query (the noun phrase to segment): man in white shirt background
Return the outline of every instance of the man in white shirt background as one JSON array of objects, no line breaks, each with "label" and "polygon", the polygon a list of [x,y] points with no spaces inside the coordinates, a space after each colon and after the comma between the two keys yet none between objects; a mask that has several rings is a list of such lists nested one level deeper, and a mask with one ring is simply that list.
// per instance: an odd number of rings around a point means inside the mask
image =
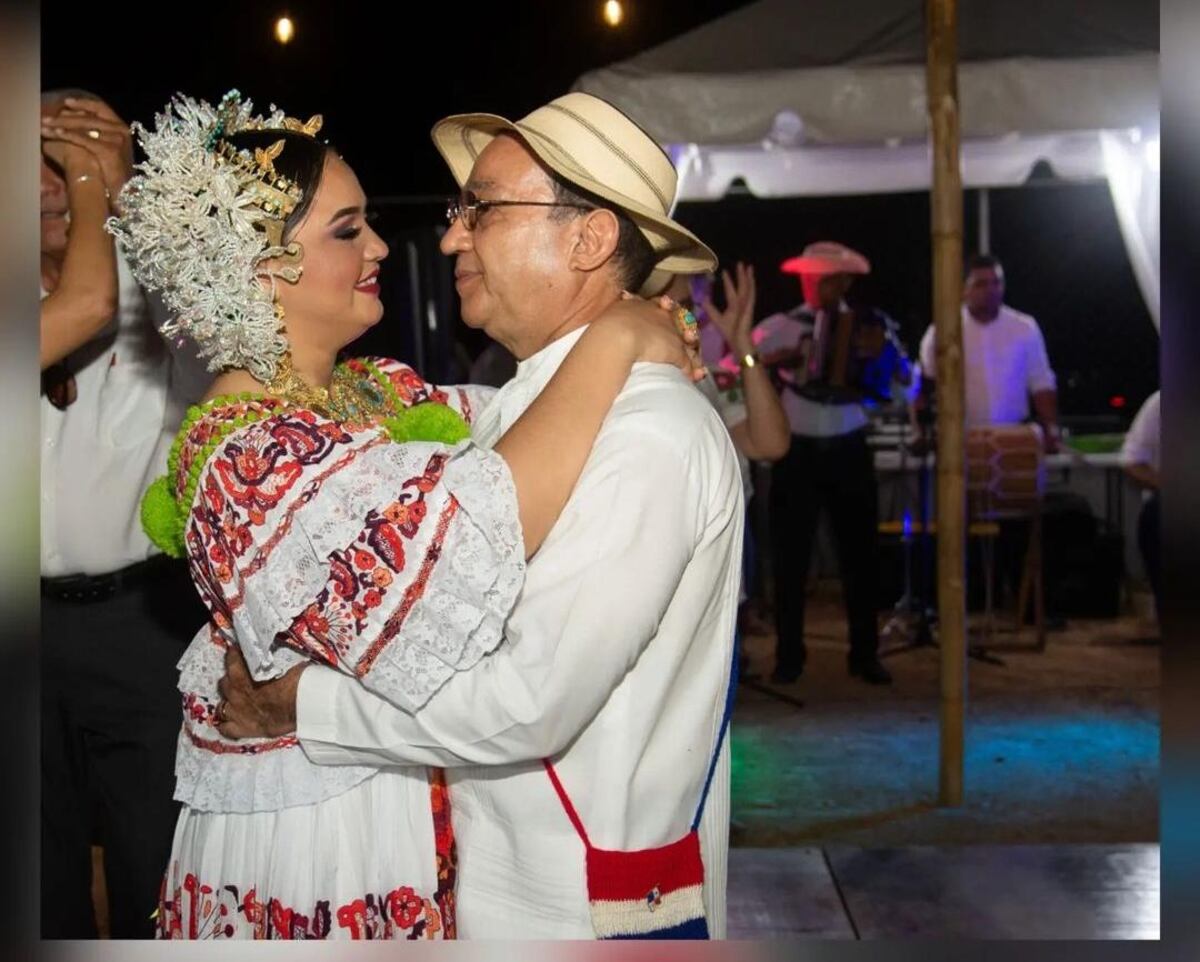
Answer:
[{"label": "man in white shirt background", "polygon": [[[1030,418],[1030,411],[1043,428],[1046,452],[1058,451],[1059,442],[1056,379],[1048,359],[1043,337],[1035,319],[1004,304],[1005,282],[1001,261],[987,254],[970,257],[966,267],[962,314],[966,428],[1022,423]],[[935,367],[936,331],[931,323],[921,340],[922,400],[932,397]]]},{"label": "man in white shirt background", "polygon": [[[698,831],[706,878],[702,891],[711,934],[723,938],[729,818],[729,738],[718,739],[731,672],[743,529],[740,469],[727,429],[699,391],[666,366],[637,365],[609,415],[573,494],[550,536],[528,564],[524,589],[507,623],[505,644],[471,670],[457,674],[413,716],[370,694],[354,678],[312,664],[272,682],[253,686],[235,660],[225,680],[226,718],[258,718],[257,728],[236,735],[296,730],[309,757],[325,763],[445,765],[459,854],[458,927],[462,938],[592,938],[583,847],[540,761],[550,756],[594,846],[625,851],[661,846],[685,836],[697,811],[710,761],[719,747],[715,776]],[[452,116],[435,127],[434,139],[464,192],[451,205],[442,251],[454,257],[463,321],[484,331],[519,359],[518,371],[472,425],[476,443],[492,445],[539,394],[587,324],[626,289],[639,290],[654,266],[671,273],[701,272],[716,266],[712,252],[668,216],[677,178],[667,155],[623,114],[597,98],[575,92],[533,112],[516,126],[490,115]]]},{"label": "man in white shirt background", "polygon": [[205,617],[185,567],[158,556],[140,528],[139,499],[154,477],[165,472],[167,450],[188,401],[199,396],[200,376],[176,363],[157,332],[158,304],[141,292],[102,223],[131,170],[130,130],[106,104],[79,90],[44,94],[41,217],[43,387],[41,421],[41,932],[45,938],[93,938],[98,934],[92,900],[92,845],[103,847],[109,934],[119,938],[148,937],[174,827],[173,772],[180,711],[175,663]]},{"label": "man in white shirt background", "polygon": [[[1005,304],[1005,278],[1002,264],[995,255],[973,255],[966,262],[962,314],[963,372],[965,387],[965,425],[967,429],[1018,424],[1034,419],[1042,428],[1044,449],[1049,455],[1060,448],[1056,376],[1049,363],[1043,335],[1035,319]],[[936,328],[931,323],[920,343],[921,387],[913,409],[918,413],[918,424],[931,422],[919,414],[928,412],[935,393]],[[1017,585],[1027,537],[1025,522],[1004,522],[999,542],[1004,560],[999,568],[1013,585]],[[1054,583],[1060,541],[1055,509],[1047,510],[1045,541],[1047,580]],[[1063,617],[1049,610],[1046,619],[1052,628],[1064,627]],[[972,600],[978,604],[982,583],[972,580]],[[1053,585],[1048,588],[1048,608],[1054,604]],[[1071,503],[1064,500],[1058,509],[1068,512]]]}]

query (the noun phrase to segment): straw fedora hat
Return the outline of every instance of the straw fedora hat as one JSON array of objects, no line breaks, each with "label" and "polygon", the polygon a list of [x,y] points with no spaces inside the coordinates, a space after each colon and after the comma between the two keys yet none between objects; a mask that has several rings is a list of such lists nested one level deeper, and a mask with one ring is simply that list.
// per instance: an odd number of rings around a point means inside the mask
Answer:
[{"label": "straw fedora hat", "polygon": [[436,123],[431,136],[460,187],[465,183],[479,154],[498,134],[509,132],[518,135],[542,163],[571,184],[613,203],[632,218],[659,257],[655,265],[656,273],[697,273],[715,269],[718,259],[695,235],[669,217],[677,185],[676,171],[668,156],[649,135],[610,103],[589,94],[572,91],[514,122],[496,115],[483,113],[453,115]]}]

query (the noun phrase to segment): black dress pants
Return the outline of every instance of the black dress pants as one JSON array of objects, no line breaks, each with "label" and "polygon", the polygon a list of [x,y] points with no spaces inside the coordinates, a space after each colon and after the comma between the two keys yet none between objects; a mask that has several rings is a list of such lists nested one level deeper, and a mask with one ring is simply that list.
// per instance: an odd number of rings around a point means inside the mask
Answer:
[{"label": "black dress pants", "polygon": [[97,937],[91,898],[91,845],[103,845],[110,927],[113,938],[149,938],[163,874],[169,855],[178,808],[173,799],[175,750],[182,719],[176,665],[185,647],[207,618],[183,563],[162,563],[138,583],[100,601],[65,601],[43,592],[41,643],[41,929],[43,939],[85,939]]},{"label": "black dress pants", "polygon": [[773,467],[770,494],[770,523],[776,586],[777,668],[786,674],[802,671],[806,657],[804,630],[806,582],[820,515],[828,511],[835,541],[849,631],[851,661],[875,660],[878,648],[877,611],[878,559],[877,546],[878,506],[873,457],[863,430],[840,436],[821,438],[793,435],[788,455]]}]

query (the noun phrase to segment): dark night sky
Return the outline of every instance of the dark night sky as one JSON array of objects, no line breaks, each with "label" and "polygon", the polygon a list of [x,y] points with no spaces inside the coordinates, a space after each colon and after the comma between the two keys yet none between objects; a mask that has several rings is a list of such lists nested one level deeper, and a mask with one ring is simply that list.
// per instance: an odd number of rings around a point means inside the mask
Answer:
[{"label": "dark night sky", "polygon": [[[518,0],[471,3],[264,2],[210,2],[178,4],[168,1],[83,4],[48,1],[42,4],[43,87],[83,86],[107,97],[126,118],[148,121],[176,90],[214,102],[232,86],[264,108],[273,100],[292,115],[326,114],[326,134],[358,172],[369,194],[443,194],[453,185],[427,135],[434,122],[446,114],[482,110],[517,117],[566,91],[580,73],[627,57],[745,4],[734,0],[625,0],[626,20],[616,31],[602,22],[600,0]],[[296,22],[296,38],[285,48],[272,38],[275,18],[285,12]]]},{"label": "dark night sky", "polygon": [[[626,22],[616,31],[602,23],[600,0],[530,0],[473,4],[371,4],[360,2],[174,3],[126,0],[119,7],[48,0],[42,4],[43,87],[80,86],[99,92],[127,119],[148,122],[176,90],[213,101],[235,86],[264,109],[273,100],[296,117],[325,113],[325,133],[356,169],[369,195],[442,197],[454,187],[427,134],[434,121],[448,114],[482,109],[516,118],[565,91],[580,73],[630,56],[741,6],[733,0],[625,0]],[[1038,317],[1060,382],[1060,399],[1066,416],[1117,413],[1127,419],[1158,383],[1158,341],[1130,269],[1104,184],[994,190],[992,205],[993,250],[1006,261],[1010,303]],[[765,201],[740,196],[715,203],[680,205],[676,216],[703,236],[726,264],[745,257],[758,269],[760,314],[786,308],[799,299],[794,280],[777,273],[778,263],[813,240],[838,239],[866,252],[876,268],[859,292],[897,318],[911,352],[928,322],[930,309],[928,197],[915,193],[872,197],[808,198]],[[415,345],[405,294],[385,288],[389,342],[372,347],[423,362],[430,377],[454,376],[442,365],[456,346],[448,342],[431,353]],[[424,235],[422,258],[439,261],[431,228],[441,222],[442,204],[394,205],[385,213],[396,239]],[[274,43],[272,24],[284,12],[296,20],[297,37],[287,48]],[[453,340],[470,357],[483,341],[451,322]],[[966,193],[965,247],[974,249],[975,192]],[[1109,403],[1114,394],[1127,397],[1127,407],[1114,413]]]}]

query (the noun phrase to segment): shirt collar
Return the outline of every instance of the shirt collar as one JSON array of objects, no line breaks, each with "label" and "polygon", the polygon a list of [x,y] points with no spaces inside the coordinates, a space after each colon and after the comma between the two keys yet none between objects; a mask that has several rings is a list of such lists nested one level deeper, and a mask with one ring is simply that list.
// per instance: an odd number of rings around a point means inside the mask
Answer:
[{"label": "shirt collar", "polygon": [[1000,307],[996,317],[991,321],[986,322],[977,320],[964,303],[961,307],[961,314],[964,322],[970,322],[978,326],[983,327],[991,325],[1001,320],[1008,310],[1007,304],[1002,304]]},{"label": "shirt collar", "polygon": [[514,382],[531,385],[535,390],[540,390],[552,377],[567,355],[586,329],[587,324],[556,339],[536,353],[518,363]]}]

